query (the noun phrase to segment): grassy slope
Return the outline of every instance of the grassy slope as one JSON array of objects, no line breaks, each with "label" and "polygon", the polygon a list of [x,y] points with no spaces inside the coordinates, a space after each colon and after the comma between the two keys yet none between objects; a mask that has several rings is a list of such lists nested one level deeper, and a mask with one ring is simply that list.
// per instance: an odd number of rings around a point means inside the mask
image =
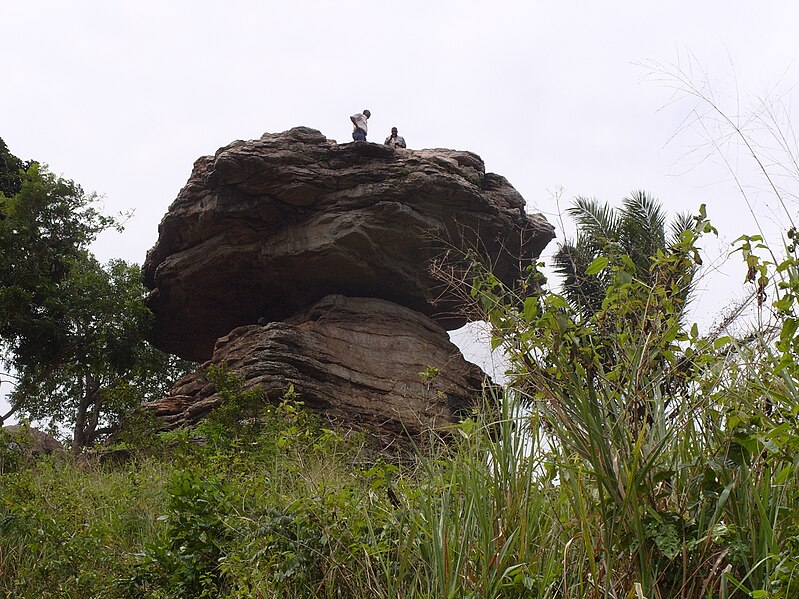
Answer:
[{"label": "grassy slope", "polygon": [[[752,588],[770,588],[774,597],[789,596],[774,567],[760,568],[752,560],[780,561],[779,548],[791,551],[790,522],[774,505],[795,511],[796,473],[777,484],[749,479],[733,464],[717,474],[737,478],[729,487],[722,479],[706,485],[704,466],[687,465],[686,485],[698,485],[692,506],[690,489],[661,489],[661,513],[643,523],[646,547],[637,546],[628,529],[609,531],[593,474],[565,454],[538,446],[523,429],[529,418],[506,412],[499,425],[486,428],[470,420],[457,429],[454,447],[429,452],[404,467],[366,460],[358,445],[318,426],[312,417],[288,405],[263,414],[257,426],[232,431],[221,421],[202,429],[204,447],[182,434],[148,442],[138,458],[118,466],[41,462],[2,473],[0,492],[0,595],[10,597],[579,597],[631,596],[642,579],[635,563],[643,554],[658,570],[657,597],[734,596],[734,575]],[[688,590],[681,574],[692,574],[694,584]],[[613,572],[602,571],[606,563],[613,563]],[[627,521],[637,513],[628,506]]]}]

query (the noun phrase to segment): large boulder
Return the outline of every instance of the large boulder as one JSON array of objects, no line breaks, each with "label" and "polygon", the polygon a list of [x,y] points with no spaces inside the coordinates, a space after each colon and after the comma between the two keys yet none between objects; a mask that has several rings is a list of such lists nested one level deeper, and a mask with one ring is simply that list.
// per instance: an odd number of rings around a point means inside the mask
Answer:
[{"label": "large boulder", "polygon": [[151,341],[160,349],[197,361],[210,359],[215,341],[240,325],[282,320],[330,294],[387,299],[432,317],[447,330],[464,325],[461,302],[429,272],[429,263],[447,247],[475,249],[489,261],[497,277],[510,284],[554,236],[554,228],[540,215],[527,215],[523,197],[502,177],[485,171],[483,161],[471,152],[447,150],[394,150],[382,145],[360,142],[339,145],[315,130],[301,127],[279,134],[266,134],[256,141],[237,141],[196,162],[190,178],[161,222],[158,240],[144,263],[145,284],[152,290],[147,301],[156,318]]},{"label": "large boulder", "polygon": [[239,327],[218,340],[211,361],[176,383],[169,397],[147,405],[167,428],[191,426],[221,404],[222,399],[205,375],[210,364],[225,364],[231,373],[243,379],[245,389],[260,385],[269,400],[277,403],[292,385],[306,406],[338,423],[364,430],[387,447],[398,438],[418,438],[422,432],[450,424],[476,405],[482,396],[485,375],[479,367],[464,360],[458,348],[449,341],[446,331],[431,319],[417,312],[384,300],[333,295],[325,298],[311,308],[284,321]]},{"label": "large boulder", "polygon": [[38,429],[25,425],[8,425],[1,428],[0,429],[7,439],[7,449],[17,449],[26,455],[37,456],[49,455],[53,454],[58,457],[65,457],[67,453],[63,445],[53,436]]}]

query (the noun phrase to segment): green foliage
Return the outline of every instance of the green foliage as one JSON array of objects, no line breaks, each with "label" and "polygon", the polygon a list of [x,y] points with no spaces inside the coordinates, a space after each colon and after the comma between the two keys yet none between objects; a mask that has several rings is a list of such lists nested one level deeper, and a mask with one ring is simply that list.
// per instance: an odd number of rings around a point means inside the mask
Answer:
[{"label": "green foliage", "polygon": [[143,302],[144,290],[141,284],[139,267],[116,260],[103,267],[90,256],[70,266],[70,275],[58,284],[58,301],[63,312],[61,322],[53,328],[59,337],[57,354],[48,354],[32,348],[39,356],[27,362],[26,353],[15,353],[14,365],[19,373],[19,383],[10,399],[30,417],[73,426],[76,449],[92,443],[101,424],[115,423],[140,402],[163,396],[172,380],[186,369],[181,362],[156,350],[144,340],[151,317]]},{"label": "green foliage", "polygon": [[0,429],[0,475],[7,473],[16,472],[30,464],[31,460],[26,450],[26,445],[30,444],[30,440],[25,433],[12,434],[4,429]]},{"label": "green foliage", "polygon": [[[20,191],[22,182],[22,172],[30,166],[30,163],[26,163],[17,157],[10,153],[4,141],[0,137],[0,196],[11,197],[15,195]],[[0,206],[0,220],[6,216],[4,211]]]},{"label": "green foliage", "polygon": [[[173,446],[173,460],[181,465],[166,490],[169,500],[167,515],[158,520],[166,525],[165,533],[141,552],[132,574],[117,581],[122,596],[173,597],[196,596],[278,596],[283,597],[340,596],[350,585],[351,568],[358,568],[362,552],[375,553],[373,534],[363,502],[383,483],[367,482],[383,469],[374,466],[366,476],[346,466],[357,453],[337,433],[320,427],[315,418],[289,399],[275,407],[259,405],[261,412],[255,416],[252,396],[224,369],[216,369],[209,374],[231,405],[195,431],[194,438],[184,438],[184,445]],[[242,426],[241,417],[258,419],[259,427]],[[187,460],[175,459],[175,452],[185,451]],[[231,438],[225,443],[219,441],[225,432]]]},{"label": "green foliage", "polygon": [[[609,264],[617,265],[625,259],[631,267],[626,269],[631,275],[647,284],[652,284],[658,275],[653,269],[653,259],[675,244],[680,243],[683,235],[693,228],[693,221],[689,215],[678,215],[671,227],[671,235],[666,235],[666,215],[657,201],[641,190],[623,200],[621,209],[615,209],[591,199],[577,197],[567,212],[575,221],[578,228],[575,240],[562,243],[553,259],[553,268],[563,279],[564,296],[580,314],[587,317],[599,310],[612,280],[612,274],[606,270]],[[679,297],[685,302],[690,292],[695,265],[688,261],[683,272],[674,271],[672,275],[680,279]],[[692,256],[698,261],[698,252]]]},{"label": "green foliage", "polygon": [[[783,292],[775,305],[786,313],[776,353],[762,336],[747,345],[728,338],[703,339],[695,325],[688,330],[681,324],[686,278],[692,271],[700,235],[713,231],[702,210],[690,229],[683,231],[678,242],[652,256],[646,278],[630,255],[595,256],[587,270],[603,276],[603,292],[592,312],[573,306],[560,296],[541,293],[518,298],[489,273],[474,265],[473,296],[493,326],[496,344],[504,347],[512,360],[512,386],[523,392],[550,450],[547,464],[572,515],[580,523],[569,552],[575,561],[563,583],[576,596],[633,596],[640,591],[647,597],[748,596],[750,591],[763,590],[777,598],[795,592],[790,533],[797,514],[796,480],[799,403],[792,352],[797,327],[792,319],[799,278],[791,259],[775,268],[783,276]],[[745,238],[742,248],[753,282],[766,275],[768,266],[753,258],[753,238]],[[595,222],[611,230],[610,214]],[[785,583],[775,565],[792,572]]]},{"label": "green foliage", "polygon": [[149,587],[157,585],[167,589],[166,597],[217,597],[224,585],[221,563],[233,533],[227,522],[231,512],[240,500],[234,488],[213,476],[188,469],[175,472],[167,489],[169,500],[166,516],[161,517],[167,524],[166,539],[145,549],[139,574],[128,583],[128,590],[136,595],[147,596],[144,592]]},{"label": "green foliage", "polygon": [[133,553],[156,532],[154,517],[160,510],[160,502],[153,490],[160,482],[160,468],[149,466],[138,469],[135,473],[106,471],[44,460],[28,470],[3,475],[0,487],[0,595],[6,597],[38,597],[51,598],[112,597],[109,587],[116,578],[124,575],[133,561]]},{"label": "green foliage", "polygon": [[[238,417],[252,415],[239,381],[221,370],[216,373],[230,400],[246,410],[214,424],[214,435],[226,429],[234,441],[214,442],[204,428],[166,435],[164,461],[150,458],[113,468],[47,464],[0,475],[0,595],[27,597],[385,597],[579,597],[635,596],[637,586],[646,597],[744,597],[759,589],[782,599],[796,596],[797,484],[794,429],[774,427],[763,413],[754,414],[735,399],[738,415],[712,420],[700,401],[691,418],[671,426],[667,441],[654,448],[649,439],[663,439],[642,427],[631,449],[606,419],[602,434],[582,436],[601,457],[610,451],[609,465],[565,446],[561,437],[563,425],[540,404],[531,411],[508,392],[452,430],[449,446],[437,445],[404,467],[374,460],[293,402],[261,408],[258,428],[245,429]],[[712,394],[725,394],[721,385],[704,387]]]},{"label": "green foliage", "polygon": [[567,539],[557,513],[556,493],[543,459],[546,454],[540,434],[528,426],[528,419],[520,403],[505,396],[488,401],[492,409],[483,412],[498,415],[497,421],[487,420],[479,415],[456,426],[455,444],[436,459],[422,461],[425,475],[409,487],[402,485],[410,511],[400,515],[406,534],[400,547],[401,555],[413,551],[422,564],[406,577],[423,597],[502,597],[545,596],[558,588],[562,572],[562,548]]},{"label": "green foliage", "polygon": [[[586,262],[586,274],[604,281],[597,308],[587,313],[560,295],[544,292],[541,273],[533,266],[516,289],[508,289],[478,263],[470,264],[471,296],[493,327],[495,345],[505,347],[513,367],[508,388],[470,416],[402,465],[387,463],[365,450],[357,437],[330,430],[303,407],[298,391],[290,386],[282,398],[267,398],[222,367],[208,370],[221,404],[215,412],[196,429],[157,434],[143,413],[124,411],[131,425],[125,445],[136,459],[116,466],[19,458],[0,437],[0,597],[270,597],[633,598],[752,597],[790,599],[799,593],[799,310],[799,260],[792,244],[781,264],[760,260],[760,239],[743,237],[739,245],[754,286],[775,276],[781,281],[774,306],[781,317],[778,337],[706,338],[682,322],[686,285],[692,276],[701,235],[713,231],[702,209],[674,241],[648,258],[645,277],[636,258],[623,252],[599,253]],[[130,377],[143,360],[113,347],[136,348],[137,330],[122,322],[74,318],[92,332],[81,358],[106,391],[102,405],[121,411],[144,393],[143,380]],[[120,287],[109,288],[92,261],[71,262],[59,289],[81,288],[110,294],[108,314],[120,309],[134,313],[134,268],[120,263],[108,278]],[[71,400],[54,386],[51,413]],[[615,215],[598,211],[597,226],[609,228]],[[439,372],[431,367],[418,374],[431,385]],[[71,346],[68,326],[62,346]]]},{"label": "green foliage", "polygon": [[234,376],[224,365],[220,366],[211,364],[206,374],[207,379],[213,384],[220,403],[207,420],[200,425],[199,431],[215,444],[228,445],[258,434],[262,424],[262,413],[267,403],[267,399],[259,385],[245,390],[243,378]]},{"label": "green foliage", "polygon": [[0,315],[0,337],[7,351],[12,353],[13,366],[43,365],[56,359],[62,350],[66,319],[69,313],[61,287],[73,267],[86,259],[88,246],[101,231],[117,224],[115,220],[102,215],[92,206],[96,198],[86,194],[74,182],[56,177],[35,163],[24,173],[19,193],[2,200],[7,218],[0,223]]},{"label": "green foliage", "polygon": [[436,367],[432,366],[428,366],[426,369],[418,373],[421,381],[429,388],[436,380],[440,373],[440,369]]},{"label": "green foliage", "polygon": [[92,444],[103,425],[114,424],[127,410],[147,399],[162,395],[173,376],[186,369],[184,364],[151,348],[144,339],[151,317],[143,302],[144,293],[139,267],[116,260],[102,266],[87,249],[98,233],[111,227],[120,228],[119,220],[102,215],[95,207],[96,196],[86,194],[76,183],[55,176],[36,163],[20,174],[19,191],[13,196],[0,198],[5,218],[0,224],[0,359],[17,373],[17,385],[10,397],[13,407],[33,419],[49,419],[53,424],[70,425],[74,430],[73,450]]}]

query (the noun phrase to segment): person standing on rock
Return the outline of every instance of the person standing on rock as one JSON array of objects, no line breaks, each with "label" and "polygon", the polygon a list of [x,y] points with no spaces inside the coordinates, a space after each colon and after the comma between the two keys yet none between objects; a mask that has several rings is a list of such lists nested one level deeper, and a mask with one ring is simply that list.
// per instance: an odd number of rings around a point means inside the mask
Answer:
[{"label": "person standing on rock", "polygon": [[354,126],[354,129],[352,135],[354,141],[366,141],[367,131],[367,121],[371,114],[369,110],[365,109],[362,113],[358,113],[349,117]]},{"label": "person standing on rock", "polygon": [[398,131],[397,127],[392,127],[390,136],[386,138],[384,144],[392,148],[406,148],[406,143],[403,137],[398,135]]}]

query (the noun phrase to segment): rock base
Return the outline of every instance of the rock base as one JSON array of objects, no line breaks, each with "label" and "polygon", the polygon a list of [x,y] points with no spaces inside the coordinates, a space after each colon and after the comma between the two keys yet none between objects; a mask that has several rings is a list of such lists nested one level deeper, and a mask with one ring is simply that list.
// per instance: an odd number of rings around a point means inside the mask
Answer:
[{"label": "rock base", "polygon": [[330,295],[311,308],[284,321],[239,327],[217,341],[211,360],[176,384],[170,396],[148,405],[168,428],[193,425],[221,404],[222,399],[205,375],[209,364],[225,365],[230,372],[244,380],[244,389],[259,385],[270,401],[279,402],[291,385],[306,406],[347,427],[365,431],[389,445],[399,438],[419,440],[430,429],[439,429],[457,421],[479,403],[487,377],[478,366],[466,361],[456,346],[450,342],[446,331],[431,319],[417,312],[385,300]]}]

